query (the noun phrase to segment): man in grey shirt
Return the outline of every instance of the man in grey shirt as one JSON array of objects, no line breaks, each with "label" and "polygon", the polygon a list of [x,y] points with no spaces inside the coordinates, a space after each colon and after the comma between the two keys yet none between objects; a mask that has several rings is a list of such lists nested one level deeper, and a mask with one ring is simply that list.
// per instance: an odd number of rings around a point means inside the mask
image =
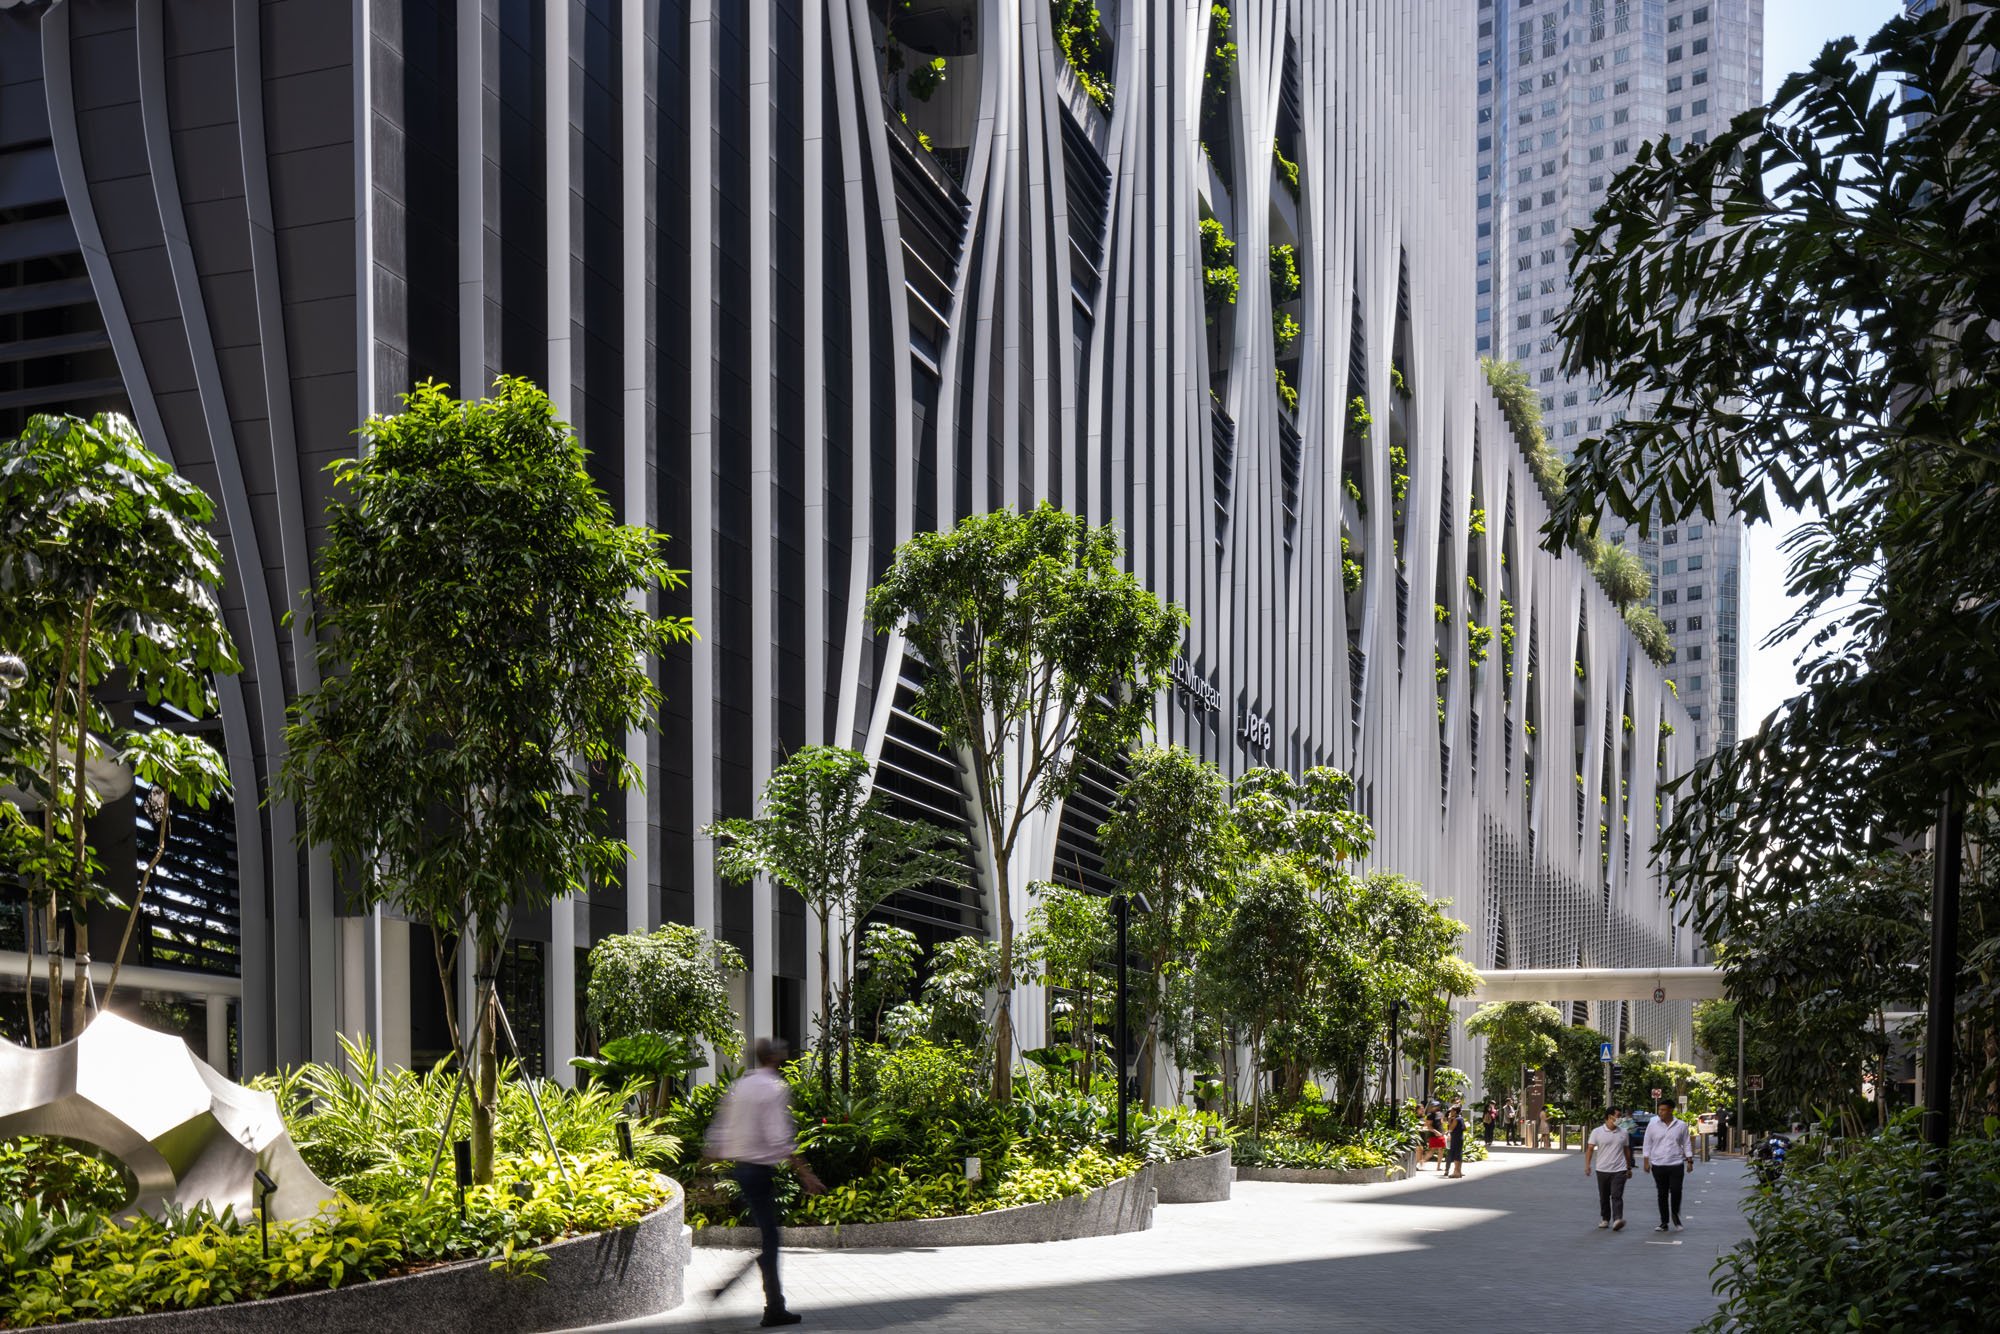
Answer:
[{"label": "man in grey shirt", "polygon": [[[817,1194],[822,1185],[796,1149],[795,1127],[789,1104],[789,1088],[780,1070],[790,1050],[782,1038],[764,1038],[754,1044],[758,1067],[731,1084],[711,1125],[705,1141],[705,1157],[735,1161],[735,1177],[760,1235],[761,1249],[756,1261],[762,1272],[766,1303],[763,1327],[798,1324],[801,1318],[786,1307],[778,1272],[779,1234],[773,1184],[777,1168],[789,1161],[807,1192]],[[747,1265],[713,1293],[718,1299],[749,1270]]]},{"label": "man in grey shirt", "polygon": [[1653,1178],[1657,1189],[1661,1222],[1655,1231],[1682,1230],[1681,1209],[1684,1176],[1693,1170],[1693,1158],[1691,1137],[1686,1122],[1675,1118],[1675,1101],[1669,1098],[1659,1102],[1657,1118],[1646,1127],[1642,1152],[1645,1158],[1645,1169]]},{"label": "man in grey shirt", "polygon": [[1585,1174],[1595,1178],[1600,1208],[1599,1229],[1622,1230],[1625,1225],[1623,1198],[1625,1186],[1631,1175],[1629,1134],[1620,1124],[1619,1108],[1606,1107],[1603,1125],[1590,1132],[1583,1149]]}]

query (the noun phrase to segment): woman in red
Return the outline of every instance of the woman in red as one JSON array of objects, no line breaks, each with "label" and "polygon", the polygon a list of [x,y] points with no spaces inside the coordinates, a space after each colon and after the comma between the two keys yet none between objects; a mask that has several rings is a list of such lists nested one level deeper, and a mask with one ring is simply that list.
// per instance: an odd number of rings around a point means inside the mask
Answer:
[{"label": "woman in red", "polygon": [[1442,1156],[1447,1144],[1443,1117],[1439,1104],[1433,1103],[1426,1112],[1427,1135],[1426,1144],[1431,1154],[1438,1158],[1440,1173],[1448,1170]]}]

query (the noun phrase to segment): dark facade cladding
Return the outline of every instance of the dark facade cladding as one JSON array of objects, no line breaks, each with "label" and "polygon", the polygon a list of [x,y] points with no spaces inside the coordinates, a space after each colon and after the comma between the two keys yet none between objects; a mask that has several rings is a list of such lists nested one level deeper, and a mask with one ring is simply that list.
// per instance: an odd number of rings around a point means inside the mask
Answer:
[{"label": "dark facade cladding", "polygon": [[[1244,0],[1230,11],[1238,63],[1203,96],[1210,10],[1108,3],[1093,95],[1063,62],[1046,4],[665,0],[65,0],[0,8],[0,411],[127,407],[151,444],[215,496],[229,560],[228,614],[246,669],[223,686],[223,737],[239,794],[260,793],[280,756],[285,705],[312,684],[311,644],[279,618],[309,584],[331,460],[351,449],[355,424],[428,376],[469,392],[505,372],[543,383],[590,448],[593,474],[624,516],[662,528],[691,582],[660,608],[693,615],[703,639],[656,666],[668,703],[655,729],[628,739],[648,785],[608,801],[632,843],[625,881],[523,924],[504,986],[539,1062],[559,1074],[576,1047],[578,954],[607,932],[689,920],[737,943],[752,966],[738,996],[746,1028],[803,1034],[815,985],[802,905],[787,892],[717,884],[703,825],[749,811],[775,760],[808,741],[863,747],[900,810],[965,827],[960,768],[909,706],[917,665],[862,618],[863,595],[900,540],[978,510],[1048,498],[1124,533],[1134,571],[1193,620],[1157,730],[1238,772],[1256,763],[1350,769],[1381,834],[1375,857],[1454,901],[1482,964],[1668,963],[1684,957],[1647,858],[1659,782],[1686,761],[1678,707],[1587,576],[1538,550],[1543,504],[1470,358],[1470,91],[1458,73],[1471,19],[1387,0],[1325,5]],[[243,799],[231,811],[247,1065],[332,1055],[335,1032],[370,1032],[393,1060],[440,1050],[426,930],[347,908],[323,857],[293,852],[294,811]],[[1028,878],[1101,882],[1093,832],[1117,775],[1109,762],[1033,835]],[[887,908],[929,939],[993,927],[990,870],[973,854],[959,871]],[[1234,300],[1205,283],[1204,228],[1234,244]],[[1266,280],[1281,250],[1299,281]]]}]

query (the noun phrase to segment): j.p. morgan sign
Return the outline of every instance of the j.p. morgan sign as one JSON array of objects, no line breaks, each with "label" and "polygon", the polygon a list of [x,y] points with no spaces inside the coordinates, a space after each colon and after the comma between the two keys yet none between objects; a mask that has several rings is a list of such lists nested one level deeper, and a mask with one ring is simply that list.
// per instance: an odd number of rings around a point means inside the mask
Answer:
[{"label": "j.p. morgan sign", "polygon": [[[1187,707],[1204,715],[1204,721],[1220,715],[1223,694],[1214,681],[1198,673],[1189,657],[1176,656],[1169,670],[1177,693]],[[1274,742],[1275,728],[1271,715],[1252,704],[1239,710],[1234,731],[1239,743],[1254,751],[1268,751]]]}]

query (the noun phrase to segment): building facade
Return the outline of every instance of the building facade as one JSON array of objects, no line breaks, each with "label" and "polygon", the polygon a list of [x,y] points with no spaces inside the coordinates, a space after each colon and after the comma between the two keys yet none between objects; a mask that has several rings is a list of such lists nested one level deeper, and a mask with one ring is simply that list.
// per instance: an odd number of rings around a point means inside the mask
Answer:
[{"label": "building facade", "polygon": [[[1568,300],[1569,237],[1591,219],[1611,180],[1645,142],[1698,144],[1762,99],[1763,0],[1478,0],[1476,33],[1476,346],[1481,354],[1521,363],[1541,396],[1550,442],[1566,455],[1623,413],[1645,411],[1647,404],[1604,401],[1597,385],[1565,376],[1555,322]],[[1733,514],[1710,521],[1608,535],[1629,545],[1655,577],[1655,605],[1673,640],[1672,676],[1695,725],[1697,754],[1734,742],[1739,730],[1741,523]]]},{"label": "building facade", "polygon": [[[428,929],[350,906],[322,856],[294,851],[295,811],[256,799],[282,755],[285,706],[314,683],[309,632],[279,618],[310,584],[332,460],[351,448],[355,424],[427,376],[469,391],[505,371],[543,383],[581,435],[598,481],[628,519],[662,528],[691,585],[662,609],[693,615],[702,639],[656,666],[667,702],[657,727],[627,739],[648,783],[616,801],[631,848],[625,880],[522,923],[501,984],[533,1064],[560,1075],[577,1046],[580,958],[594,939],[672,919],[708,927],[744,950],[738,1001],[746,1029],[801,1035],[816,987],[802,906],[787,893],[718,883],[703,826],[749,812],[774,762],[808,742],[861,747],[903,812],[967,826],[959,762],[909,710],[917,665],[862,617],[863,595],[900,540],[973,512],[1047,499],[1122,531],[1133,571],[1192,620],[1155,732],[1224,766],[1341,767],[1380,831],[1372,861],[1416,877],[1471,925],[1466,954],[1483,966],[1674,963],[1691,957],[1648,858],[1664,782],[1692,759],[1691,722],[1582,567],[1539,548],[1545,505],[1471,355],[1471,7],[1243,0],[1227,9],[1103,2],[1101,34],[1064,32],[1061,2],[592,0],[545,6],[501,0],[66,0],[0,6],[6,133],[0,239],[38,247],[61,271],[13,267],[0,310],[50,309],[90,346],[64,358],[25,320],[6,333],[25,376],[0,404],[11,412],[123,404],[151,443],[217,497],[242,674],[222,683],[222,733],[239,799],[222,820],[234,907],[242,1060],[249,1067],[335,1055],[335,1033],[370,1033],[393,1060],[425,1060],[444,1048]],[[1015,877],[1104,885],[1094,843],[1118,760],[1102,756],[1085,788],[1026,837]],[[990,871],[971,853],[959,874],[894,899],[884,912],[929,939],[993,929]],[[1642,1007],[1622,1023],[1686,1049],[1686,1006]],[[1039,1005],[1019,1004],[1021,1042],[1041,1042]]]}]

